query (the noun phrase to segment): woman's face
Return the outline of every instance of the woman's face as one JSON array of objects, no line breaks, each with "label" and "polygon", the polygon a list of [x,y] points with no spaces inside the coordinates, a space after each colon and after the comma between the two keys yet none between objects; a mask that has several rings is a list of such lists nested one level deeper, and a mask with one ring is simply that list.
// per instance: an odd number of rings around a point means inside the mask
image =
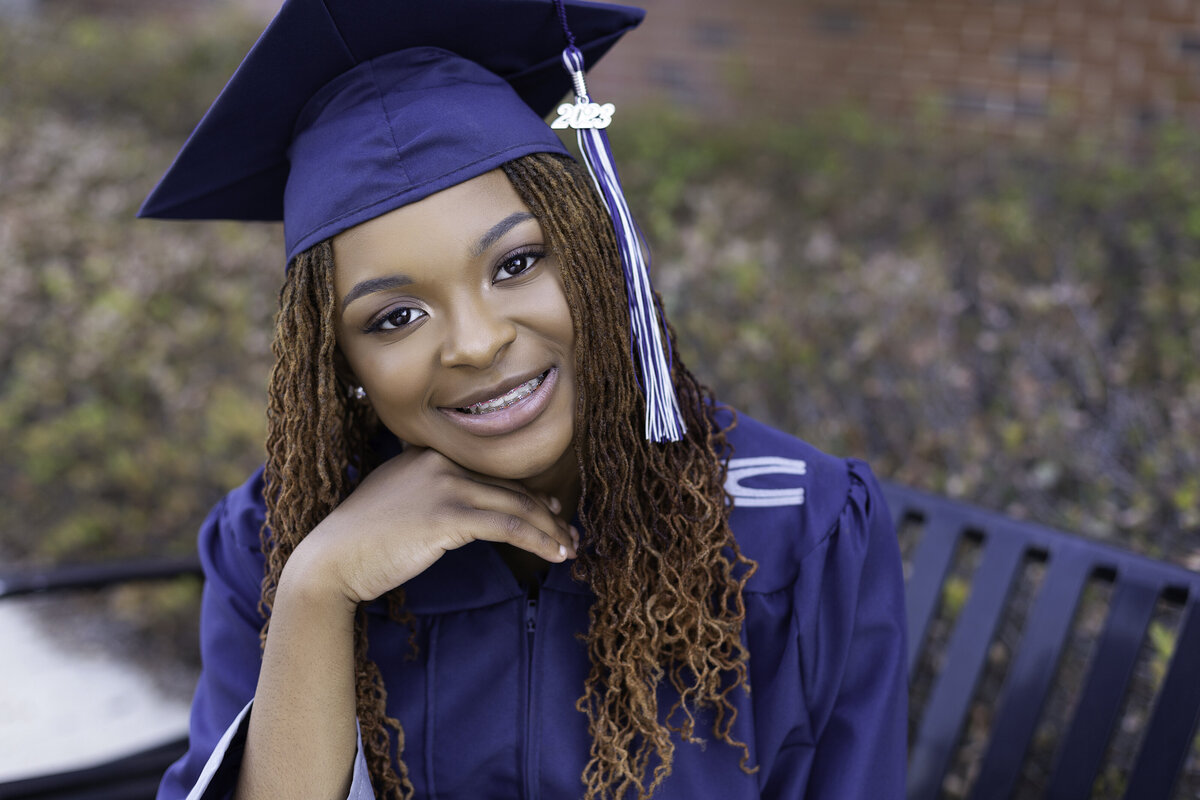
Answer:
[{"label": "woman's face", "polygon": [[333,238],[338,345],[382,422],[404,442],[436,450],[466,468],[495,477],[518,479],[541,491],[560,491],[575,480],[576,466],[572,445],[576,391],[573,326],[556,257],[548,253],[543,231],[502,172],[498,169],[357,226]]}]

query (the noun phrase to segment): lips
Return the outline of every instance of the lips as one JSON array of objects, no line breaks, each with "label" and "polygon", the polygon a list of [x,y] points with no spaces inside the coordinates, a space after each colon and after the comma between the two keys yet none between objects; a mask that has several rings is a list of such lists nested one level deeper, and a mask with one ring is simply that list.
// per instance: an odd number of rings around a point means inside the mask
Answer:
[{"label": "lips", "polygon": [[456,400],[460,405],[439,407],[440,412],[457,427],[473,435],[484,436],[496,436],[511,433],[535,422],[555,396],[558,374],[557,368],[552,367],[543,372],[506,388],[502,385],[484,390],[473,396],[467,396]]},{"label": "lips", "polygon": [[461,407],[457,409],[462,412],[475,415],[481,415],[495,412],[508,407],[531,395],[543,382],[549,374],[548,370],[496,397]]}]

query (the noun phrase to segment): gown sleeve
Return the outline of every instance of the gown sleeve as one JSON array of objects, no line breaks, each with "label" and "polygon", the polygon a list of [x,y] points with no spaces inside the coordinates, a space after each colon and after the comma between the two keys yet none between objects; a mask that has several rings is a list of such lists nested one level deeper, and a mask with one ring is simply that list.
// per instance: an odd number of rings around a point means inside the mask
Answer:
[{"label": "gown sleeve", "polygon": [[894,528],[879,486],[865,463],[848,460],[850,487],[848,497],[832,529],[802,559],[794,591],[793,622],[800,660],[800,678],[807,701],[807,717],[801,725],[808,733],[789,757],[780,758],[763,796],[787,800],[901,800],[905,790],[907,703],[906,633],[902,567]]},{"label": "gown sleeve", "polygon": [[[200,632],[203,669],[191,705],[188,752],[163,775],[156,800],[216,800],[231,797],[237,781],[251,705],[260,667],[259,632],[263,621],[257,609],[265,562],[258,543],[263,517],[261,469],[243,486],[226,496],[211,512],[201,527],[198,545],[205,580],[201,603]],[[374,799],[360,737],[348,800]]]}]

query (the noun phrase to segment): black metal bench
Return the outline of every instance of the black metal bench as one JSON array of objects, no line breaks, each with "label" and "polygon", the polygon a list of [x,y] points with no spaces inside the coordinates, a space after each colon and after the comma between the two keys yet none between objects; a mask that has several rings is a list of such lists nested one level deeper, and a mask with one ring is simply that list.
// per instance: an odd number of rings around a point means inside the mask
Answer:
[{"label": "black metal bench", "polygon": [[[185,734],[171,741],[90,767],[0,783],[0,800],[153,800],[163,771],[186,751],[187,739]],[[0,573],[0,599],[32,595],[95,589],[131,582],[169,579],[186,575],[201,575],[198,557],[189,558],[60,567],[49,569],[26,569]],[[1,687],[0,691],[11,691],[13,687]]]},{"label": "black metal bench", "polygon": [[[1129,800],[1168,800],[1184,770],[1200,718],[1200,573],[905,487],[886,483],[884,488],[899,528],[918,538],[907,566],[908,664],[914,678],[928,644],[926,636],[943,603],[956,552],[968,540],[980,551],[969,590],[944,644],[944,660],[932,678],[926,700],[910,709],[915,725],[910,744],[908,800],[932,800],[943,796],[943,784],[951,772],[988,657],[1023,563],[1032,560],[1044,565],[1044,575],[1033,597],[993,708],[991,726],[970,787],[971,800],[1011,798],[1068,641],[1086,583],[1098,579],[1112,585],[1106,619],[1084,676],[1078,702],[1065,727],[1043,794],[1052,798],[1090,798],[1157,603],[1165,602],[1181,609],[1173,652],[1159,687],[1122,795]],[[91,768],[0,784],[0,800],[139,800],[153,798],[158,775],[185,750],[183,739]],[[198,572],[198,563],[188,560],[0,576],[0,597],[101,586],[131,580],[145,580]]]},{"label": "black metal bench", "polygon": [[1011,798],[1061,657],[1087,580],[1095,578],[1111,583],[1111,596],[1103,630],[1095,644],[1073,717],[1067,721],[1043,795],[1052,798],[1090,798],[1153,612],[1160,601],[1181,607],[1174,649],[1141,738],[1141,744],[1121,796],[1130,800],[1169,799],[1193,744],[1200,715],[1200,574],[1099,543],[896,485],[884,487],[899,529],[916,521],[921,535],[912,557],[907,587],[910,676],[916,674],[927,632],[938,609],[955,552],[964,538],[972,538],[981,550],[966,599],[945,644],[945,656],[923,706],[910,710],[920,721],[910,742],[908,800],[940,798],[986,660],[1021,564],[1032,557],[1046,567],[993,709],[990,733],[969,795],[972,800]]}]

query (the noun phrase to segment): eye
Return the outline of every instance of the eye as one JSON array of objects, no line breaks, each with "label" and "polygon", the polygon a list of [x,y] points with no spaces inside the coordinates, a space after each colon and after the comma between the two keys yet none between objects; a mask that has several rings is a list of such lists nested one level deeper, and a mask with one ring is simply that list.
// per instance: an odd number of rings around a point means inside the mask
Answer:
[{"label": "eye", "polygon": [[411,325],[423,317],[427,316],[427,312],[415,307],[402,306],[391,309],[384,314],[374,319],[367,327],[367,332],[388,331],[395,331]]},{"label": "eye", "polygon": [[520,276],[532,268],[545,254],[540,249],[515,253],[505,257],[497,266],[495,276],[495,281],[499,282]]}]

